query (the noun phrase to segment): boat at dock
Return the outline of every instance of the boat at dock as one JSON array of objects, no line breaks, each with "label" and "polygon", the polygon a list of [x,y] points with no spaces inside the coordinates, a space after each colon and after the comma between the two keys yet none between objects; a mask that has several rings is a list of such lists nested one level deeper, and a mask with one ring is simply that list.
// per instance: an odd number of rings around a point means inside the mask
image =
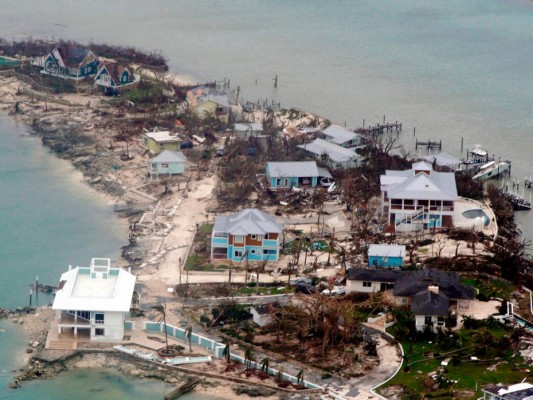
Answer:
[{"label": "boat at dock", "polygon": [[491,161],[481,166],[479,172],[471,179],[482,181],[497,177],[500,175],[509,171],[510,173],[511,162],[507,160],[503,161]]},{"label": "boat at dock", "polygon": [[502,191],[503,196],[509,200],[513,207],[513,210],[518,211],[524,211],[531,210],[531,201],[528,201],[524,199],[524,197],[518,194],[509,192]]},{"label": "boat at dock", "polygon": [[466,159],[463,159],[463,163],[468,167],[487,163],[494,160],[493,158],[490,158],[488,152],[482,148],[478,143],[472,147],[474,148],[467,150],[467,155]]}]

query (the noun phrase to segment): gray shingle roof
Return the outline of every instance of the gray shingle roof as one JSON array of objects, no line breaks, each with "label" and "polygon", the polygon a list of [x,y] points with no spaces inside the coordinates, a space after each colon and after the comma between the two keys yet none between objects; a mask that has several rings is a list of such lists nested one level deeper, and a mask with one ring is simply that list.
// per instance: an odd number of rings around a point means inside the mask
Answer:
[{"label": "gray shingle roof", "polygon": [[274,178],[283,177],[316,177],[320,176],[317,165],[315,161],[291,161],[287,162],[267,162],[267,168],[269,176]]},{"label": "gray shingle roof", "polygon": [[383,257],[405,257],[406,245],[385,244],[370,244],[368,251],[368,256]]},{"label": "gray shingle roof", "polygon": [[411,297],[411,301],[410,310],[416,315],[441,316],[447,315],[449,310],[449,299],[444,293],[436,293],[427,289],[420,292]]},{"label": "gray shingle roof", "polygon": [[394,270],[378,269],[356,269],[352,268],[347,271],[348,275],[348,280],[364,281],[379,282],[385,282],[394,283],[404,275],[407,273],[403,271]]},{"label": "gray shingle roof", "polygon": [[316,156],[320,156],[325,153],[328,154],[330,160],[336,163],[343,163],[348,162],[352,160],[358,160],[359,162],[363,160],[363,157],[362,157],[353,151],[335,144],[326,141],[322,139],[317,138],[313,142],[302,145],[298,145],[297,147],[305,150],[316,155]]},{"label": "gray shingle roof", "polygon": [[256,209],[246,209],[228,216],[219,216],[215,218],[214,231],[228,233],[234,235],[245,235],[252,234],[263,235],[267,233],[281,233],[283,229],[283,224],[277,222],[273,216]]},{"label": "gray shingle roof", "polygon": [[187,158],[186,157],[182,152],[167,150],[165,150],[157,156],[151,159],[151,162],[169,163],[178,162],[186,162]]},{"label": "gray shingle roof", "polygon": [[460,276],[456,273],[431,269],[425,269],[423,270],[413,271],[403,276],[396,281],[393,292],[395,296],[406,297],[410,297],[424,290],[427,290],[428,286],[439,286],[439,292],[444,294],[450,299],[474,299],[474,292],[473,288],[460,283]]}]

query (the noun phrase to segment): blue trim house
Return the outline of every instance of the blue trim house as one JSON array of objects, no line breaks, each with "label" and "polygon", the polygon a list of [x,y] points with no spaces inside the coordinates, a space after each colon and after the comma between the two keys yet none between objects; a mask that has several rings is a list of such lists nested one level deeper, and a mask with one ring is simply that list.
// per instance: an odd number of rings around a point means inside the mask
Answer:
[{"label": "blue trim house", "polygon": [[44,69],[40,72],[47,75],[55,76],[63,79],[82,80],[94,76],[97,72],[100,62],[97,56],[90,50],[85,48],[66,45],[61,47],[54,48],[51,52],[45,59],[43,65]]},{"label": "blue trim house", "polygon": [[216,217],[212,233],[211,246],[211,259],[218,259],[229,260],[237,262],[244,261],[278,261],[279,256],[280,240],[283,231],[284,225],[276,221],[275,217],[256,209],[245,209],[237,213],[232,214],[228,216],[220,216]]},{"label": "blue trim house", "polygon": [[149,161],[148,172],[151,176],[184,174],[185,170],[185,166],[187,159],[185,155],[181,152],[168,150],[164,150],[164,151]]},{"label": "blue trim house", "polygon": [[95,77],[95,86],[98,86],[106,92],[119,92],[125,88],[130,87],[134,84],[140,82],[140,76],[135,74],[126,66],[115,63],[106,62],[102,64]]},{"label": "blue trim house", "polygon": [[403,260],[405,256],[406,246],[402,245],[380,244],[370,244],[368,251],[369,267],[399,267],[403,266]]},{"label": "blue trim house", "polygon": [[266,165],[266,177],[268,185],[270,189],[289,189],[293,187],[308,186],[314,187],[318,185],[321,177],[327,177],[331,178],[331,175],[327,169],[318,167],[315,161],[301,161],[295,162],[292,161],[288,162],[268,162]]}]

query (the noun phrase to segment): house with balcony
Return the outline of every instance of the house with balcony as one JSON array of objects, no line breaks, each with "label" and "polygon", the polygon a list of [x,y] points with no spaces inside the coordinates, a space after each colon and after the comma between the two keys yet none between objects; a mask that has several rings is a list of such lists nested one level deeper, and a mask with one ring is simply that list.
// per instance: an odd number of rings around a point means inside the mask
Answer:
[{"label": "house with balcony", "polygon": [[166,150],[173,151],[179,151],[182,140],[179,137],[179,136],[168,131],[155,131],[153,132],[145,132],[143,136],[143,144],[148,150],[151,154],[156,155],[161,153]]},{"label": "house with balcony", "polygon": [[362,166],[365,161],[364,157],[358,154],[353,150],[341,146],[323,139],[318,138],[311,142],[296,146],[308,155],[314,157],[330,167],[334,169],[339,169],[356,168]]},{"label": "house with balcony", "polygon": [[96,73],[94,85],[104,92],[106,94],[116,94],[128,89],[135,87],[140,81],[140,75],[134,74],[130,67],[114,62],[103,62],[99,68],[98,72]]},{"label": "house with balcony", "polygon": [[148,172],[151,177],[168,176],[184,174],[187,160],[186,156],[181,152],[177,151],[165,150],[155,157],[149,160],[148,165]]},{"label": "house with balcony", "polygon": [[392,231],[399,232],[407,232],[431,229],[449,228],[453,226],[454,204],[458,197],[454,173],[434,171],[431,164],[426,162],[417,162],[412,165],[412,169],[400,171],[388,170],[380,178],[382,197],[383,215],[387,217],[388,223]]},{"label": "house with balcony", "polygon": [[337,125],[331,125],[323,130],[320,135],[320,138],[326,140],[326,141],[340,146],[346,148],[356,149],[365,147],[366,142],[366,138],[359,134]]},{"label": "house with balcony", "polygon": [[332,179],[331,175],[327,169],[319,167],[315,161],[291,161],[287,162],[268,162],[266,165],[266,178],[268,187],[272,190],[281,189],[290,189],[294,187],[315,187],[321,184],[321,178],[327,178]]},{"label": "house with balcony", "polygon": [[279,257],[280,241],[284,226],[280,223],[276,221],[275,217],[257,209],[246,209],[228,216],[220,216],[216,217],[212,233],[211,244],[211,260],[228,260],[236,262],[245,261],[256,262],[267,261],[277,261]]},{"label": "house with balcony", "polygon": [[130,272],[120,268],[112,268],[110,259],[93,258],[89,267],[81,267],[71,268],[66,272],[62,274],[52,307],[56,312],[57,329],[59,338],[64,334],[76,338],[81,337],[92,340],[101,341],[122,341],[124,337],[125,326],[131,323],[127,321],[131,305],[136,278]]},{"label": "house with balcony", "polygon": [[64,79],[79,81],[93,76],[97,73],[100,62],[97,56],[90,50],[86,48],[69,45],[64,45],[53,49],[44,59],[39,60],[37,64],[43,66],[42,74],[53,76]]},{"label": "house with balcony", "polygon": [[229,117],[231,110],[231,104],[227,95],[223,92],[216,89],[204,86],[200,86],[187,91],[187,101],[190,108],[199,118],[204,119],[210,116],[217,118],[223,122],[228,124]]}]

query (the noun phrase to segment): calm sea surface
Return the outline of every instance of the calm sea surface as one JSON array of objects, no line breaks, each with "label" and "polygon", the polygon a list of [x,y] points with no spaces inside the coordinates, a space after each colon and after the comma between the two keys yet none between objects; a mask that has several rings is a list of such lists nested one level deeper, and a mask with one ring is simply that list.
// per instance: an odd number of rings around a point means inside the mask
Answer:
[{"label": "calm sea surface", "polygon": [[[404,131],[400,136],[405,147],[413,152],[414,140],[442,140],[444,151],[461,157],[461,137],[466,148],[480,142],[490,153],[513,160],[513,176],[521,180],[533,173],[531,154],[533,150],[533,2],[526,0],[451,0],[443,3],[421,0],[376,2],[371,0],[331,1],[232,0],[158,1],[71,2],[67,0],[40,2],[25,0],[0,0],[0,36],[18,38],[23,36],[50,37],[133,45],[148,50],[159,49],[167,56],[173,71],[193,81],[230,78],[233,87],[240,86],[242,96],[247,100],[274,99],[284,107],[296,106],[322,115],[342,125],[353,127],[382,121],[383,117],[404,122]],[[30,138],[20,136],[21,129],[2,119],[0,126],[0,212],[2,217],[0,237],[1,279],[0,304],[20,304],[26,301],[29,282],[39,273],[42,281],[53,281],[66,264],[84,263],[94,255],[117,257],[124,235],[106,222],[110,212],[91,192],[65,177],[64,170]],[[533,218],[524,211],[517,217],[526,237],[533,240]],[[54,383],[38,383],[30,388],[55,388]],[[86,383],[85,377],[72,374],[64,378]],[[279,80],[278,89],[272,88],[275,74]],[[90,381],[99,381],[97,371]]]}]

